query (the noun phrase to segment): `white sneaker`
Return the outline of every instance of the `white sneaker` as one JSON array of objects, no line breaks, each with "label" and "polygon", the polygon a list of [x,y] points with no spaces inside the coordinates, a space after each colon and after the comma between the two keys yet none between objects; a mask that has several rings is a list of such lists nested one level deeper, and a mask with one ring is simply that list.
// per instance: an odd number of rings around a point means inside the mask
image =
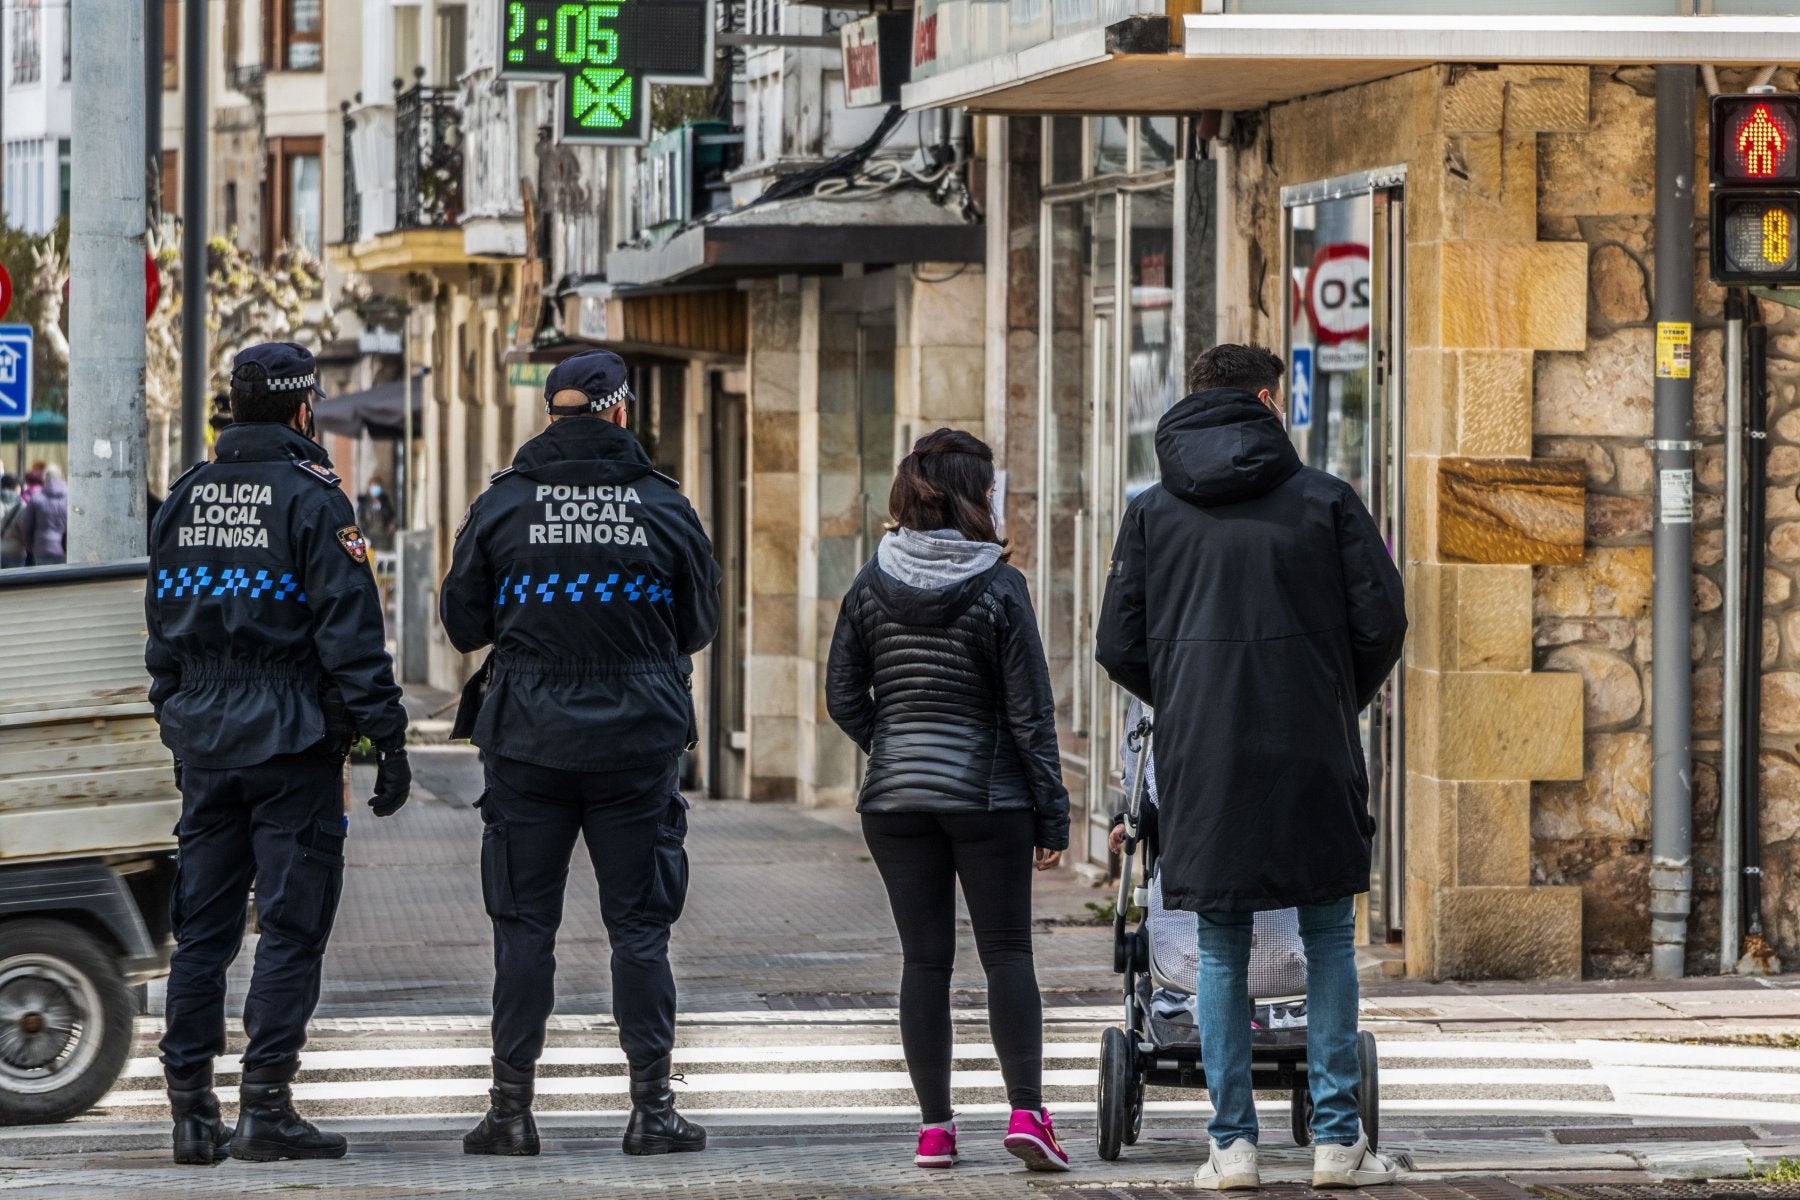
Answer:
[{"label": "white sneaker", "polygon": [[1313,1189],[1347,1189],[1391,1183],[1397,1178],[1398,1168],[1391,1162],[1369,1149],[1366,1134],[1359,1133],[1358,1140],[1350,1145],[1316,1144],[1312,1185]]},{"label": "white sneaker", "polygon": [[1195,1187],[1212,1191],[1253,1190],[1260,1188],[1257,1145],[1247,1138],[1240,1138],[1228,1147],[1221,1147],[1217,1141],[1210,1139],[1210,1154],[1208,1162],[1196,1172],[1193,1182]]}]

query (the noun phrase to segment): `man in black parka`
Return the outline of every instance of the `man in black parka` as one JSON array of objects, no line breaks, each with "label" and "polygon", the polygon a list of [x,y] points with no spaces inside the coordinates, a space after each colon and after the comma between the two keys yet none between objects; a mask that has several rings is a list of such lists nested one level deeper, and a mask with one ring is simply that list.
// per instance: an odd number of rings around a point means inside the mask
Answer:
[{"label": "man in black parka", "polygon": [[1162,479],[1130,503],[1117,539],[1097,635],[1097,659],[1113,679],[1156,709],[1155,753],[1161,796],[1162,885],[1167,904],[1200,914],[1202,1052],[1217,1114],[1211,1125],[1214,1152],[1195,1183],[1214,1190],[1252,1186],[1257,1170],[1245,998],[1252,913],[1298,907],[1309,958],[1309,1054],[1314,1102],[1315,1186],[1358,1186],[1392,1180],[1391,1167],[1368,1150],[1357,1120],[1353,897],[1369,888],[1373,830],[1358,719],[1398,660],[1406,626],[1401,579],[1376,525],[1348,482],[1302,464],[1282,425],[1279,393],[1282,361],[1262,349],[1223,344],[1199,356],[1190,376],[1193,393],[1163,415],[1156,439]]},{"label": "man in black parka", "polygon": [[463,652],[495,647],[458,719],[484,753],[482,888],[495,936],[493,1107],[463,1143],[470,1154],[534,1155],[541,1144],[529,1107],[554,995],[554,948],[575,839],[586,837],[612,952],[613,1007],[629,1064],[632,1110],[623,1144],[629,1154],[703,1150],[706,1134],[675,1112],[670,1079],[677,996],[668,960],[669,930],[680,914],[687,888],[686,805],[677,787],[680,758],[696,739],[689,658],[712,642],[718,626],[720,571],[699,520],[673,480],[659,474],[625,423],[630,394],[626,364],[610,352],[592,352],[557,364],[545,384],[549,429],[527,442],[471,508],[457,533],[452,564],[440,596],[440,616],[453,644]]},{"label": "man in black parka", "polygon": [[[145,608],[150,698],[182,792],[177,878],[170,904],[174,936],[162,1054],[173,1115],[175,1161],[209,1165],[226,1155],[253,1160],[342,1157],[346,1139],[314,1128],[293,1110],[290,1087],[320,990],[321,962],[339,902],[345,863],[344,760],[358,732],[372,740],[382,763],[371,808],[386,817],[406,802],[411,778],[404,747],[407,721],[387,650],[379,594],[362,532],[324,449],[310,438],[313,396],[320,394],[313,355],[295,343],[266,343],[245,349],[234,362],[229,395],[234,422],[218,436],[215,461],[196,465],[176,481],[152,524]],[[226,972],[241,947],[253,883],[261,934],[243,1015],[247,1036],[237,1129],[227,1140],[212,1087],[214,1058],[225,1052]]]}]

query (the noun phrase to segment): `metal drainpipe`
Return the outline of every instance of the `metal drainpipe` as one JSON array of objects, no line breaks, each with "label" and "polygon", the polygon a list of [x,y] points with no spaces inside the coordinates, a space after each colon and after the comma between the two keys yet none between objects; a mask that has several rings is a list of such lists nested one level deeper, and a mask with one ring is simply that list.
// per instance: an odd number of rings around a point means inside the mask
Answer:
[{"label": "metal drainpipe", "polygon": [[[1652,976],[1662,980],[1684,975],[1687,927],[1692,891],[1691,821],[1692,743],[1690,634],[1692,613],[1693,410],[1691,378],[1682,370],[1656,374],[1654,389],[1654,458],[1660,490],[1654,529],[1653,658],[1656,667],[1653,692],[1653,821],[1650,889]],[[1660,334],[1669,326],[1691,344],[1694,257],[1695,67],[1680,65],[1656,66],[1656,227],[1654,311]]]},{"label": "metal drainpipe", "polygon": [[[1720,973],[1733,973],[1739,952],[1740,822],[1744,780],[1744,678],[1756,674],[1747,664],[1760,661],[1760,629],[1747,629],[1746,596],[1752,585],[1746,578],[1744,434],[1744,297],[1739,289],[1727,293],[1724,350],[1725,408],[1725,503],[1723,617],[1724,630],[1719,815],[1720,877]],[[1755,638],[1755,651],[1747,653],[1747,638]]]}]

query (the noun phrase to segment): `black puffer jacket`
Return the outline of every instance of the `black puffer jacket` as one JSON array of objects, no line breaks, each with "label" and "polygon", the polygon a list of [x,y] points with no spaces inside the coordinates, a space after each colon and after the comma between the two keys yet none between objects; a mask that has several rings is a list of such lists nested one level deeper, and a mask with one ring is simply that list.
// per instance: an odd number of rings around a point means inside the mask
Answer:
[{"label": "black puffer jacket", "polygon": [[1187,397],[1161,418],[1156,436],[1162,480],[1132,501],[1121,524],[1097,633],[1097,659],[1115,681],[1154,706],[1164,896],[1171,906],[1199,912],[1254,911],[1336,901],[1368,889],[1373,828],[1357,713],[1371,702],[1400,656],[1406,624],[1401,580],[1375,523],[1347,482],[1302,465],[1279,420],[1246,391],[1215,389]]},{"label": "black puffer jacket", "polygon": [[955,813],[1031,809],[1037,813],[1037,846],[1064,850],[1068,842],[1068,796],[1062,780],[1050,681],[1024,577],[1017,569],[997,562],[938,587],[916,587],[889,574],[876,560],[861,570],[842,603],[829,658],[826,702],[832,719],[870,756],[858,811]]}]

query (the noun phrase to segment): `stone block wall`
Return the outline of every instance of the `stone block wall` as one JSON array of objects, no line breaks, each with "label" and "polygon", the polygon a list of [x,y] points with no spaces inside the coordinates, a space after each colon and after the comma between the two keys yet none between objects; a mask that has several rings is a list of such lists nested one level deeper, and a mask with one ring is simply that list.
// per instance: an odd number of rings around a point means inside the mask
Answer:
[{"label": "stone block wall", "polygon": [[[1595,68],[1590,79],[1591,113],[1586,129],[1543,136],[1538,145],[1538,238],[1580,248],[1588,259],[1587,344],[1582,352],[1538,355],[1533,430],[1537,455],[1579,462],[1588,490],[1587,562],[1538,572],[1534,600],[1534,650],[1538,668],[1581,676],[1587,730],[1583,779],[1534,785],[1532,808],[1533,880],[1579,887],[1583,896],[1584,960],[1590,974],[1615,975],[1647,972],[1649,955],[1648,877],[1651,824],[1651,537],[1656,482],[1646,441],[1652,434],[1654,323],[1649,312],[1654,276],[1654,85],[1650,69]],[[1760,631],[1765,704],[1762,753],[1765,925],[1784,958],[1800,956],[1800,896],[1794,882],[1800,863],[1800,605],[1793,594],[1800,561],[1800,406],[1800,312],[1763,303],[1763,320],[1771,326],[1770,421],[1765,624]],[[1702,160],[1694,354],[1696,465],[1694,619],[1691,646],[1694,696],[1694,909],[1688,932],[1688,970],[1705,974],[1718,969],[1718,770],[1722,680],[1723,490],[1723,293],[1705,280],[1705,174]],[[1721,85],[1731,91],[1749,79],[1727,71]],[[1704,96],[1695,129],[1705,131]],[[1791,71],[1776,86],[1792,89]]]}]

